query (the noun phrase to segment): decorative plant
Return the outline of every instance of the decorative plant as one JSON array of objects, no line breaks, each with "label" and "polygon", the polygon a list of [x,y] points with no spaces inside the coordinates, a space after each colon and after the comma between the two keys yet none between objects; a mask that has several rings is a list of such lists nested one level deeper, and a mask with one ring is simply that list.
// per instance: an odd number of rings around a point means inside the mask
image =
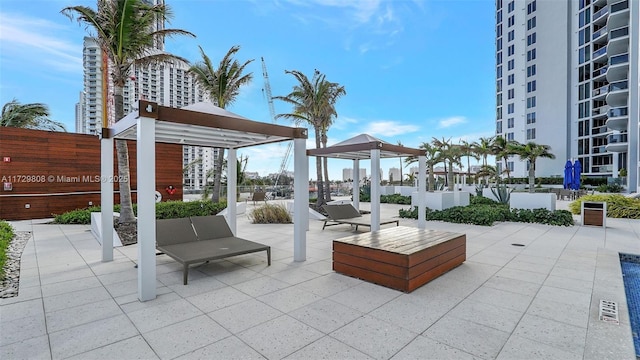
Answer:
[{"label": "decorative plant", "polygon": [[515,189],[510,189],[507,185],[503,184],[498,184],[494,187],[490,188],[494,196],[495,196],[499,203],[504,204],[508,204],[510,199],[510,195],[513,190]]}]

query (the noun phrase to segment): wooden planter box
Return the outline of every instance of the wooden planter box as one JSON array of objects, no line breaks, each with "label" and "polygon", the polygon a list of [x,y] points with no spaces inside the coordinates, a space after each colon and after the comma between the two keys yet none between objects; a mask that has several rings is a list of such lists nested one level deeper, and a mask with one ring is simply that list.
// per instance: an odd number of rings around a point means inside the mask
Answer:
[{"label": "wooden planter box", "polygon": [[333,241],[333,268],[336,272],[355,277],[374,283],[405,292],[410,292],[459,265],[466,260],[466,234],[420,229],[400,226],[372,232],[354,235],[338,239]]},{"label": "wooden planter box", "polygon": [[582,225],[601,226],[606,228],[606,216],[607,210],[606,202],[589,202],[583,201],[581,205],[581,211]]}]

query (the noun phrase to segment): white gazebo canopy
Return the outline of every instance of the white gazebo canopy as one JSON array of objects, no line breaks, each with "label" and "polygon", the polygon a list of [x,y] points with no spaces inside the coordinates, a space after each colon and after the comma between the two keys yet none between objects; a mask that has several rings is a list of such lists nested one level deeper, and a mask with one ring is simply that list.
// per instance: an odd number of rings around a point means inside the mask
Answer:
[{"label": "white gazebo canopy", "polygon": [[[328,147],[307,150],[307,155],[311,156],[353,160],[354,166],[354,184],[359,184],[359,161],[365,159],[371,159],[371,231],[376,231],[380,229],[380,159],[407,156],[418,156],[419,165],[418,184],[420,185],[418,189],[419,196],[418,207],[418,227],[424,229],[426,225],[426,206],[424,202],[426,190],[426,150],[412,148],[391,144],[367,134],[361,134],[354,137]],[[355,207],[359,209],[359,191],[353,191],[353,202]]]},{"label": "white gazebo canopy", "polygon": [[[240,148],[291,140],[294,142],[294,176],[296,180],[305,179],[294,183],[294,261],[304,261],[306,257],[306,232],[308,220],[308,191],[306,179],[308,175],[308,163],[305,151],[308,129],[289,127],[267,123],[253,121],[215,106],[210,103],[197,103],[180,109],[160,106],[155,103],[141,100],[137,111],[130,113],[111,127],[102,130],[101,151],[101,169],[102,179],[113,179],[113,139],[137,140],[137,156],[138,252],[138,296],[141,301],[153,300],[156,296],[156,270],[155,247],[156,235],[155,212],[155,142],[211,147],[228,149],[228,163],[235,163],[237,158],[236,150]],[[101,190],[102,220],[102,261],[113,261],[113,249],[112,245],[113,229],[111,220],[113,216],[113,181],[102,181]],[[236,191],[237,167],[228,165],[227,170],[228,189],[227,194],[227,220],[232,231],[236,234]]]}]

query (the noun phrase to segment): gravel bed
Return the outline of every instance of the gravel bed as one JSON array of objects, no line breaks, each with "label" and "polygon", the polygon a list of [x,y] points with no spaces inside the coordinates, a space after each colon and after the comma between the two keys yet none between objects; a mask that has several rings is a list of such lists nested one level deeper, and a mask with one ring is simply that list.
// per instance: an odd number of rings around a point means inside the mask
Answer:
[{"label": "gravel bed", "polygon": [[32,233],[27,231],[17,231],[7,250],[7,260],[4,267],[5,275],[5,279],[0,284],[0,298],[8,298],[18,296],[20,272],[20,259],[25,246],[32,235]]}]

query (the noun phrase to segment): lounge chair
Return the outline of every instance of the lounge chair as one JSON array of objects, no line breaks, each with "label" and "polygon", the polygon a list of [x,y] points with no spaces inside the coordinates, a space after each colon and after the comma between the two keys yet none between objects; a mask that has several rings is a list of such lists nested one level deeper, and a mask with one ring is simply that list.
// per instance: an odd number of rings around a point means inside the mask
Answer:
[{"label": "lounge chair", "polygon": [[183,284],[187,286],[189,266],[193,264],[261,251],[267,251],[267,263],[271,266],[271,250],[269,246],[254,242],[234,236],[223,216],[198,216],[200,217],[157,220],[156,227],[157,249],[166,254],[183,265]]},{"label": "lounge chair", "polygon": [[[323,209],[327,212],[328,216],[324,221],[323,228],[330,226],[344,224],[355,225],[355,229],[357,232],[358,226],[371,226],[371,219],[370,215],[364,216],[351,204],[340,204],[328,205],[330,204],[323,205]],[[382,225],[394,223],[399,227],[399,220],[395,219],[381,219],[379,224]]]},{"label": "lounge chair", "polygon": [[256,202],[259,201],[264,201],[266,204],[266,193],[264,192],[255,192],[251,194],[251,196],[246,200],[249,201],[253,201],[254,205],[256,205]]}]

